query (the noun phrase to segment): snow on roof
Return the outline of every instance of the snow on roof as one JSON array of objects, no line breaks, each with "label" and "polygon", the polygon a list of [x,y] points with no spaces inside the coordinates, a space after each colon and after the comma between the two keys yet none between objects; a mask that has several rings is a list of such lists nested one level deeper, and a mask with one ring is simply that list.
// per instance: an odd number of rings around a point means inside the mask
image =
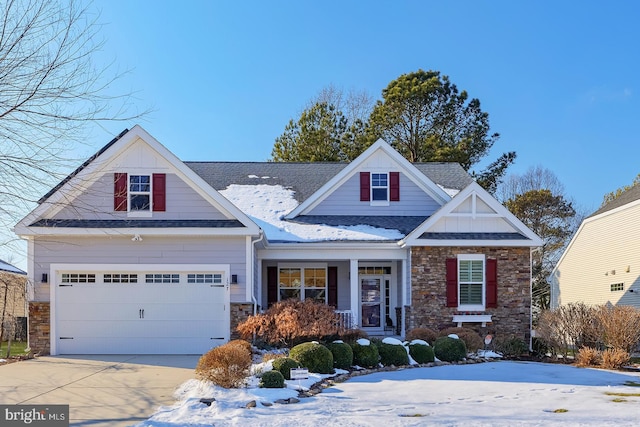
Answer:
[{"label": "snow on roof", "polygon": [[19,274],[24,275],[27,273],[22,270],[4,261],[0,260],[0,271],[4,271]]},{"label": "snow on roof", "polygon": [[293,190],[286,189],[280,185],[241,185],[233,184],[219,192],[255,221],[258,226],[262,228],[269,240],[276,241],[304,242],[346,240],[352,241],[375,240],[398,240],[405,236],[400,231],[373,227],[368,225],[348,226],[332,226],[319,224],[305,224],[295,223],[283,220],[284,216],[299,205],[295,199]]},{"label": "snow on roof", "polygon": [[461,191],[457,189],[447,188],[439,184],[437,184],[438,186],[439,187],[452,198],[460,192]]}]

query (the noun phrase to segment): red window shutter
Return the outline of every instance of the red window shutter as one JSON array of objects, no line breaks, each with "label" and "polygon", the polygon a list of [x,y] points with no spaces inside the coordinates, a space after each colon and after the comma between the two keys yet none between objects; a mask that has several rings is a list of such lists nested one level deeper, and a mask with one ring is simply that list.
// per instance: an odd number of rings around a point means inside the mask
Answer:
[{"label": "red window shutter", "polygon": [[277,282],[278,278],[278,274],[277,267],[267,267],[267,306],[269,307],[278,301],[278,284]]},{"label": "red window shutter", "polygon": [[487,259],[486,262],[486,307],[489,308],[497,308],[497,259]]},{"label": "red window shutter", "polygon": [[400,201],[400,176],[399,172],[389,172],[389,177],[390,200],[391,201]]},{"label": "red window shutter", "polygon": [[153,211],[164,212],[166,209],[166,174],[153,174],[152,177],[153,194],[152,195]]},{"label": "red window shutter", "polygon": [[328,296],[327,300],[329,305],[337,309],[337,282],[338,280],[337,267],[333,266],[328,268]]},{"label": "red window shutter", "polygon": [[127,173],[114,173],[114,211],[127,211]]},{"label": "red window shutter", "polygon": [[458,285],[457,262],[456,258],[446,259],[446,293],[447,307],[458,307]]},{"label": "red window shutter", "polygon": [[370,201],[370,172],[360,172],[360,201]]}]

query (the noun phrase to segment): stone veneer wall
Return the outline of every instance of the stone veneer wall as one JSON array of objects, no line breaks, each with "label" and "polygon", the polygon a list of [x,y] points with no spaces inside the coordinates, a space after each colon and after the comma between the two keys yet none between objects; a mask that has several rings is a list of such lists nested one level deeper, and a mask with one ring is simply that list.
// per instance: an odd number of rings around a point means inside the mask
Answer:
[{"label": "stone veneer wall", "polygon": [[411,254],[412,276],[411,290],[412,294],[412,306],[405,311],[407,330],[419,327],[425,327],[436,330],[457,326],[451,317],[458,312],[457,307],[446,307],[446,258],[454,258],[459,254],[483,254],[488,258],[497,260],[498,284],[498,308],[487,308],[484,313],[492,315],[492,322],[482,328],[480,323],[466,323],[462,327],[470,327],[476,330],[483,336],[490,333],[497,337],[515,336],[529,342],[530,336],[531,297],[530,292],[530,249],[502,247],[495,248],[481,247],[414,247]]},{"label": "stone veneer wall", "polygon": [[50,302],[29,302],[29,345],[33,354],[42,355],[48,355],[50,351]]},{"label": "stone veneer wall", "polygon": [[230,303],[230,313],[231,317],[230,322],[230,335],[231,339],[237,339],[240,337],[236,329],[238,324],[246,320],[249,316],[253,314],[253,304],[249,303]]}]

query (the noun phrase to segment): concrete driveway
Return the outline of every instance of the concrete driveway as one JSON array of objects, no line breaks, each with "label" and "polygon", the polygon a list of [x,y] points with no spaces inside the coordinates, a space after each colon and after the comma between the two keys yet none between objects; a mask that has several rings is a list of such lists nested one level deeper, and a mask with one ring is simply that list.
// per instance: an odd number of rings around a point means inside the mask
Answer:
[{"label": "concrete driveway", "polygon": [[195,376],[193,371],[200,356],[150,355],[107,355],[103,356],[73,356],[55,357],[49,356],[0,366],[0,404],[69,404],[70,424],[75,426],[110,427],[130,426],[146,419],[161,405],[169,405],[174,402],[173,393],[180,384]]}]

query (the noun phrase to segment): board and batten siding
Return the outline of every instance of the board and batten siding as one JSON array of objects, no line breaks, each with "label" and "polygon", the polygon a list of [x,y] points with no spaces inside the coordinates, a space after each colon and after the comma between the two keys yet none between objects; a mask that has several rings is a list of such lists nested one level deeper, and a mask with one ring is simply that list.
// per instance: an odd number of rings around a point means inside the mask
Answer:
[{"label": "board and batten siding", "polygon": [[[106,173],[95,182],[82,192],[82,194],[72,201],[54,216],[54,219],[86,219],[90,220],[97,219],[127,219],[127,212],[114,212],[114,173]],[[175,174],[166,174],[166,212],[153,212],[152,218],[157,219],[207,219],[211,220],[226,219],[226,217]]]},{"label": "board and batten siding", "polygon": [[429,216],[441,206],[401,172],[400,177],[400,202],[390,202],[388,206],[371,206],[369,202],[360,202],[360,179],[359,174],[355,174],[320,203],[306,214],[309,215],[333,215],[400,216]]},{"label": "board and batten siding", "polygon": [[[583,302],[587,304],[605,304],[609,302],[614,305],[634,305],[640,308],[640,241],[638,237],[640,233],[640,205],[638,205],[586,221],[579,233],[574,239],[555,271],[552,280],[554,288],[554,305],[565,305],[572,302]],[[610,291],[613,283],[624,283],[624,291]]]},{"label": "board and batten siding", "polygon": [[135,242],[131,240],[132,235],[124,232],[122,236],[98,237],[38,237],[34,243],[34,256],[37,261],[34,268],[35,286],[35,301],[50,301],[49,283],[42,283],[40,279],[43,273],[50,274],[50,264],[86,264],[90,265],[109,264],[193,264],[196,271],[198,264],[230,264],[230,274],[238,274],[238,285],[231,285],[231,302],[246,302],[246,241],[244,236],[232,237],[190,237],[186,236],[172,237],[142,235],[143,240]]}]

